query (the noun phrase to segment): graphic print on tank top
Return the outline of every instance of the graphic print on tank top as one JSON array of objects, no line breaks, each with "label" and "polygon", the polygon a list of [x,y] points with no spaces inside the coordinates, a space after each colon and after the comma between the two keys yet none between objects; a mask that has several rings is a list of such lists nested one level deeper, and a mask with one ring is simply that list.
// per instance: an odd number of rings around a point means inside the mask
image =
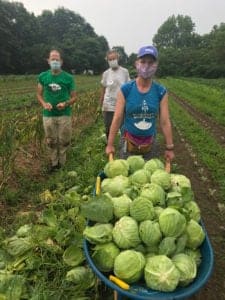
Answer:
[{"label": "graphic print on tank top", "polygon": [[145,100],[143,100],[142,105],[142,109],[141,107],[143,114],[143,119],[140,121],[136,123],[134,123],[135,127],[141,130],[147,130],[151,128],[152,124],[152,122],[147,122],[145,118],[146,115],[149,109],[148,104],[147,106],[147,101]]}]

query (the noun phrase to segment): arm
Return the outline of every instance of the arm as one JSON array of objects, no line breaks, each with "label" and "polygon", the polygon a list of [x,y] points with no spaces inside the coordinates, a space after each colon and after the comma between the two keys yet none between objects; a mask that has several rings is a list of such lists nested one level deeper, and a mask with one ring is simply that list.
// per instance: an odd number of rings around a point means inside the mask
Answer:
[{"label": "arm", "polygon": [[52,105],[50,103],[46,103],[44,100],[43,95],[43,86],[39,83],[38,82],[37,93],[37,98],[39,102],[43,108],[50,111],[51,109],[52,111]]},{"label": "arm", "polygon": [[165,153],[165,157],[171,160],[174,158],[174,154],[173,147],[174,149],[173,141],[172,128],[170,120],[168,104],[168,94],[166,93],[161,101],[160,106],[160,125],[162,132],[164,136],[166,147]]},{"label": "arm", "polygon": [[64,109],[69,106],[71,106],[75,103],[76,99],[76,94],[75,90],[72,90],[70,94],[70,99],[66,101],[58,103],[57,106],[57,107],[59,110]]},{"label": "arm", "polygon": [[100,106],[102,106],[104,99],[105,92],[106,88],[104,87],[103,86],[101,91],[100,98]]},{"label": "arm", "polygon": [[118,93],[115,110],[112,123],[110,129],[110,131],[108,139],[108,143],[106,149],[106,154],[108,155],[111,153],[115,153],[114,142],[116,135],[122,123],[124,117],[125,99],[121,91],[118,92]]}]

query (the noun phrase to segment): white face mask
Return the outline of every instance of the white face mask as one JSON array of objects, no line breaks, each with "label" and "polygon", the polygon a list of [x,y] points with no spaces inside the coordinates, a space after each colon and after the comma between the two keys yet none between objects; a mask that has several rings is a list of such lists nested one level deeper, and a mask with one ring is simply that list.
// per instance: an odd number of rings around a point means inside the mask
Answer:
[{"label": "white face mask", "polygon": [[108,61],[109,67],[113,69],[114,69],[118,67],[118,61],[119,60],[116,59]]}]

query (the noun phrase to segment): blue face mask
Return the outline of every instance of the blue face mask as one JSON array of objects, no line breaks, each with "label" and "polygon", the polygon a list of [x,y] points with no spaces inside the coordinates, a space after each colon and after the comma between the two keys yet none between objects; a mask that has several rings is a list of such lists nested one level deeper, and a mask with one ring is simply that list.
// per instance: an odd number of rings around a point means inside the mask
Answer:
[{"label": "blue face mask", "polygon": [[49,65],[50,63],[50,68],[53,70],[60,70],[61,68],[61,62],[56,60],[54,60],[50,61]]}]

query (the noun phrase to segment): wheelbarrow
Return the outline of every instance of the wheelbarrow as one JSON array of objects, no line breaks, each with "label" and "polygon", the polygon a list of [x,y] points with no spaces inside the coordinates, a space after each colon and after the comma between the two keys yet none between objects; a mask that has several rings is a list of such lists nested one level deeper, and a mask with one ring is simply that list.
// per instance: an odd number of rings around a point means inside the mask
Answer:
[{"label": "wheelbarrow", "polygon": [[[193,282],[187,286],[183,287],[178,287],[172,292],[161,292],[147,288],[145,284],[140,283],[129,285],[120,280],[112,275],[108,276],[107,274],[103,273],[97,268],[92,259],[90,245],[88,241],[85,238],[83,242],[84,251],[87,261],[93,271],[100,280],[108,287],[114,290],[114,300],[121,300],[125,297],[129,299],[142,300],[181,300],[187,299],[191,296],[198,292],[206,283],[210,277],[213,269],[214,261],[214,256],[212,247],[206,230],[202,220],[201,219],[200,223],[205,233],[205,239],[203,243],[200,247],[202,258],[201,263],[198,267],[197,275]],[[104,172],[101,172],[97,178],[94,193],[96,195],[100,193],[100,182],[106,178]],[[170,173],[170,163],[166,161],[165,170]]]}]

